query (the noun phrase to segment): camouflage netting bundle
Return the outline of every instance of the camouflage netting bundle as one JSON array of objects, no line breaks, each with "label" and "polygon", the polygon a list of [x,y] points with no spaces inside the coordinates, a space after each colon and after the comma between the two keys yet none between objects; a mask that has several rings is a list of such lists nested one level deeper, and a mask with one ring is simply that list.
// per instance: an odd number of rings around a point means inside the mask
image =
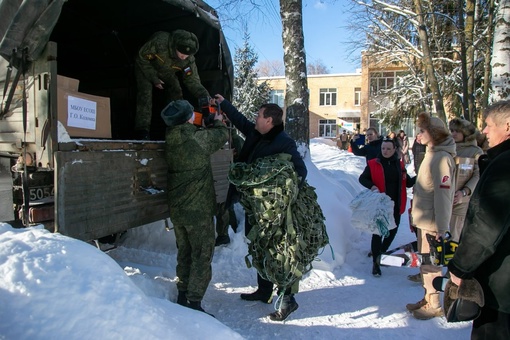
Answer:
[{"label": "camouflage netting bundle", "polygon": [[236,163],[232,166],[229,175],[229,181],[235,185],[238,191],[242,193],[241,203],[247,214],[252,228],[248,236],[250,243],[248,248],[247,265],[250,266],[248,256],[252,257],[251,263],[262,277],[276,284],[283,289],[291,286],[307,272],[312,269],[312,262],[317,256],[320,249],[327,245],[329,241],[324,222],[325,218],[318,203],[315,189],[305,182],[302,188],[298,188],[299,181],[289,154],[279,154],[258,159],[253,164]]}]

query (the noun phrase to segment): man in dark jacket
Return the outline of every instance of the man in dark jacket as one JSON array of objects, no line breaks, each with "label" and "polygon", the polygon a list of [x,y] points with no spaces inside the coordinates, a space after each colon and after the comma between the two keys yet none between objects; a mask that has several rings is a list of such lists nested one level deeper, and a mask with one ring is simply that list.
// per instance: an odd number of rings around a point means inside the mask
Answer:
[{"label": "man in dark jacket", "polygon": [[[242,114],[229,102],[220,95],[215,95],[216,101],[232,123],[246,138],[238,158],[239,162],[251,163],[260,158],[281,153],[286,153],[291,155],[291,160],[298,175],[303,183],[307,174],[307,170],[304,162],[297,149],[296,142],[284,132],[283,115],[283,111],[277,104],[263,104],[260,108],[255,123],[251,122]],[[241,299],[252,301],[261,301],[267,303],[271,303],[273,294],[273,283],[264,279],[257,273],[258,288],[254,293],[248,294],[241,294]],[[282,304],[276,312],[270,314],[271,319],[277,321],[282,321],[286,319],[288,315],[297,309],[298,305],[295,300],[294,293],[297,292],[297,286],[292,289],[290,288],[285,291]],[[247,218],[245,218],[245,233],[247,236],[251,228]]]},{"label": "man in dark jacket", "polygon": [[216,197],[214,187],[212,168],[210,159],[212,154],[218,150],[227,142],[228,134],[227,128],[222,121],[222,115],[218,114],[214,117],[214,125],[209,128],[197,128],[193,123],[193,107],[186,100],[176,100],[168,105],[162,112],[162,116],[168,127],[166,133],[165,156],[168,166],[168,200],[170,215],[174,228],[178,250],[176,267],[178,295],[177,303],[196,310],[203,311],[201,303],[212,276],[211,267],[215,241],[215,231],[213,217],[216,211]]},{"label": "man in dark jacket", "polygon": [[481,315],[474,320],[471,339],[510,339],[510,201],[510,100],[494,103],[485,110],[486,126],[483,131],[487,136],[490,148],[487,153],[479,157],[480,178],[470,200],[462,233],[460,239],[460,243],[453,258],[448,265],[452,282],[460,286],[463,279],[475,278],[482,287],[485,299],[485,304],[481,311]]},{"label": "man in dark jacket", "polygon": [[366,137],[368,141],[366,145],[361,148],[356,144],[356,139],[354,138],[350,142],[351,148],[354,155],[359,156],[365,156],[367,161],[371,159],[376,158],[379,153],[380,153],[382,141],[382,137],[379,136],[379,134],[375,128],[369,128],[366,132]]},{"label": "man in dark jacket", "polygon": [[156,32],[140,49],[136,58],[135,73],[137,84],[137,108],[135,122],[135,128],[136,138],[143,139],[150,139],[149,133],[151,125],[152,111],[152,92],[154,88],[164,92],[167,101],[183,99],[183,94],[180,84],[179,78],[193,96],[207,104],[209,93],[201,83],[195,62],[195,55],[199,48],[198,38],[193,33],[183,30],[176,30],[172,32]]}]

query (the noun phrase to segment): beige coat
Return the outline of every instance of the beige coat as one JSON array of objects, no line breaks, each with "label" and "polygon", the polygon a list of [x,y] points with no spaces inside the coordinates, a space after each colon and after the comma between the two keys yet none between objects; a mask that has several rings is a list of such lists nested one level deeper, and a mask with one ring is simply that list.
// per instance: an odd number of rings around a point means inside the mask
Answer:
[{"label": "beige coat", "polygon": [[412,212],[413,222],[421,230],[443,233],[449,230],[449,224],[452,212],[453,200],[455,189],[455,163],[454,158],[456,154],[455,147],[455,143],[452,137],[448,136],[444,142],[438,145],[431,147],[427,147],[426,153],[417,176],[416,183],[414,187],[413,206]]}]

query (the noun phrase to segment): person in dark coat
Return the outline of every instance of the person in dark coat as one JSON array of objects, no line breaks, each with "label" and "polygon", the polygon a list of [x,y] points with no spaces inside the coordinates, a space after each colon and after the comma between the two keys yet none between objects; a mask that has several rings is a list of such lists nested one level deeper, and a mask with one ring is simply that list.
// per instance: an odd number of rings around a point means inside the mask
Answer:
[{"label": "person in dark coat", "polygon": [[381,149],[382,137],[379,136],[379,134],[375,128],[369,128],[366,132],[366,136],[368,143],[364,146],[360,148],[356,143],[356,140],[353,138],[350,142],[351,148],[354,155],[358,156],[362,156],[366,158],[367,162],[371,159],[376,158],[379,153]]},{"label": "person in dark coat", "polygon": [[199,128],[193,125],[193,106],[185,100],[177,100],[170,103],[162,112],[162,117],[167,125],[165,149],[165,158],[168,166],[167,185],[170,218],[173,223],[178,251],[176,273],[178,278],[177,285],[178,293],[177,304],[204,312],[201,303],[212,276],[211,265],[214,251],[215,239],[215,231],[213,218],[216,211],[216,199],[211,162],[211,155],[222,147],[228,141],[228,128],[222,123],[222,114],[215,114],[214,119],[214,125],[209,128]]},{"label": "person in dark coat", "polygon": [[[291,160],[294,165],[295,170],[303,183],[307,174],[306,166],[302,158],[297,149],[296,142],[284,132],[283,111],[277,104],[263,104],[260,108],[255,123],[251,122],[242,114],[229,102],[220,95],[216,95],[215,100],[232,123],[246,138],[238,158],[238,162],[253,163],[256,159],[281,153],[286,153],[291,155]],[[273,320],[278,321],[282,321],[286,319],[288,315],[297,309],[298,305],[295,300],[294,293],[297,292],[299,282],[297,282],[294,287],[289,288],[284,292],[283,301],[279,309],[268,316]],[[273,295],[274,284],[264,279],[257,273],[258,288],[255,292],[248,294],[241,294],[241,299],[251,301],[261,301],[265,303],[271,303]],[[247,236],[251,228],[247,216],[245,219],[245,233]],[[233,185],[230,189],[234,190]]]},{"label": "person in dark coat", "polygon": [[387,137],[382,140],[380,153],[376,158],[369,160],[367,165],[359,178],[359,182],[365,187],[373,191],[386,193],[394,203],[394,219],[397,227],[389,231],[389,236],[383,239],[380,235],[373,234],[371,242],[371,251],[373,259],[372,275],[376,276],[381,276],[381,271],[378,262],[379,256],[389,248],[397,232],[401,217],[405,210],[407,199],[406,187],[412,187],[416,179],[410,177],[407,173],[404,163],[399,158],[397,152],[397,140]]},{"label": "person in dark coat", "polygon": [[480,178],[475,188],[468,206],[465,223],[460,238],[460,242],[453,258],[448,265],[452,282],[459,286],[464,279],[475,278],[481,285],[485,299],[485,304],[479,317],[473,321],[471,339],[510,339],[510,181],[510,99],[490,105],[484,112],[487,125],[483,131],[487,136],[489,143],[487,154],[479,157]]}]

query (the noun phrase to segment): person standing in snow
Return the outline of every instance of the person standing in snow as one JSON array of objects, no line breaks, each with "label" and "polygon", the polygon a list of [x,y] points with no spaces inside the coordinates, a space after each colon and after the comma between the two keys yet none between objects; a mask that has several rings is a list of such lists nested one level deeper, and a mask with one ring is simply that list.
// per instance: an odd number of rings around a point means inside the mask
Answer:
[{"label": "person standing in snow", "polygon": [[406,187],[412,187],[416,179],[410,177],[407,173],[404,162],[397,157],[397,141],[389,137],[385,137],[382,141],[381,147],[381,151],[377,157],[368,161],[367,165],[359,178],[359,182],[365,187],[373,191],[384,193],[391,198],[394,203],[394,210],[393,214],[396,226],[396,228],[389,230],[389,237],[383,238],[379,235],[373,234],[371,242],[371,250],[373,261],[372,275],[377,276],[381,276],[381,271],[378,262],[379,256],[389,248],[397,232],[401,217],[405,210],[407,199]]},{"label": "person standing in snow", "polygon": [[201,303],[212,276],[211,262],[213,257],[215,242],[215,230],[213,218],[216,211],[216,199],[212,168],[210,159],[212,154],[217,151],[228,141],[228,129],[223,123],[221,114],[215,114],[213,127],[207,128],[199,128],[193,125],[194,116],[192,104],[184,100],[176,100],[167,105],[163,110],[161,115],[167,125],[165,149],[165,157],[168,167],[167,184],[169,212],[174,228],[178,252],[176,269],[178,294],[177,303],[183,306],[204,312]]},{"label": "person standing in snow", "polygon": [[[443,120],[422,112],[418,116],[417,125],[422,143],[427,145],[426,153],[417,176],[414,188],[413,205],[412,211],[413,221],[417,228],[418,253],[430,253],[430,247],[426,235],[433,235],[438,241],[449,229],[449,223],[451,218],[455,186],[455,143]],[[426,320],[443,315],[440,300],[440,293],[434,288],[432,283],[434,278],[442,275],[441,267],[430,264],[423,264],[420,268],[422,283],[425,293],[423,299],[416,303],[407,304],[406,307],[416,319]]]},{"label": "person standing in snow", "polygon": [[[456,150],[459,166],[463,167],[462,172],[466,173],[460,184],[460,178],[457,178],[457,185],[462,185],[456,188],[453,205],[452,216],[450,223],[450,231],[453,241],[458,242],[460,237],[461,231],[463,227],[468,206],[471,195],[479,179],[479,175],[478,160],[479,156],[483,154],[483,150],[477,146],[476,137],[476,129],[472,123],[466,120],[459,118],[454,118],[449,123],[449,128],[456,145]],[[474,161],[471,163],[465,163],[462,159],[469,158]]]},{"label": "person standing in snow", "polygon": [[366,132],[366,137],[368,141],[366,145],[361,148],[355,143],[357,138],[355,134],[350,142],[350,144],[353,154],[357,156],[364,156],[367,161],[371,159],[376,158],[379,153],[381,148],[382,138],[379,134],[375,128],[368,128]]},{"label": "person standing in snow", "polygon": [[451,281],[460,287],[464,279],[475,278],[480,284],[484,293],[485,303],[478,318],[474,320],[472,326],[471,339],[510,339],[510,205],[510,177],[508,172],[510,168],[510,99],[490,105],[484,112],[487,125],[483,131],[488,136],[489,148],[486,155],[479,156],[480,179],[472,194],[459,244],[453,258],[448,265]]},{"label": "person standing in snow", "polygon": [[400,144],[402,160],[406,163],[404,164],[410,164],[409,145],[409,140],[404,130],[400,130],[398,136],[397,136],[399,144]]},{"label": "person standing in snow", "polygon": [[[234,107],[231,103],[224,99],[221,95],[217,94],[215,100],[232,123],[246,138],[242,148],[240,151],[238,161],[248,163],[253,163],[256,159],[281,153],[286,153],[291,155],[291,160],[302,183],[304,182],[307,174],[306,166],[302,158],[297,149],[295,141],[285,133],[283,121],[283,111],[277,104],[264,104],[260,107],[255,123],[250,121]],[[276,321],[283,321],[294,311],[299,307],[293,295],[298,291],[299,280],[292,287],[287,289],[284,293],[283,300],[279,309],[269,315],[270,319]],[[241,299],[251,301],[261,301],[265,303],[271,303],[273,295],[274,284],[264,279],[257,273],[258,288],[255,292],[247,294],[241,294]],[[248,216],[245,219],[245,235],[248,235],[252,227],[249,223]],[[231,190],[235,190],[233,186],[231,184]],[[279,291],[281,287],[277,287]]]},{"label": "person standing in snow", "polygon": [[414,166],[414,170],[417,175],[418,172],[421,164],[424,158],[426,151],[426,145],[422,144],[421,141],[421,136],[422,135],[418,134],[417,135],[414,142],[413,143],[412,149]]}]

